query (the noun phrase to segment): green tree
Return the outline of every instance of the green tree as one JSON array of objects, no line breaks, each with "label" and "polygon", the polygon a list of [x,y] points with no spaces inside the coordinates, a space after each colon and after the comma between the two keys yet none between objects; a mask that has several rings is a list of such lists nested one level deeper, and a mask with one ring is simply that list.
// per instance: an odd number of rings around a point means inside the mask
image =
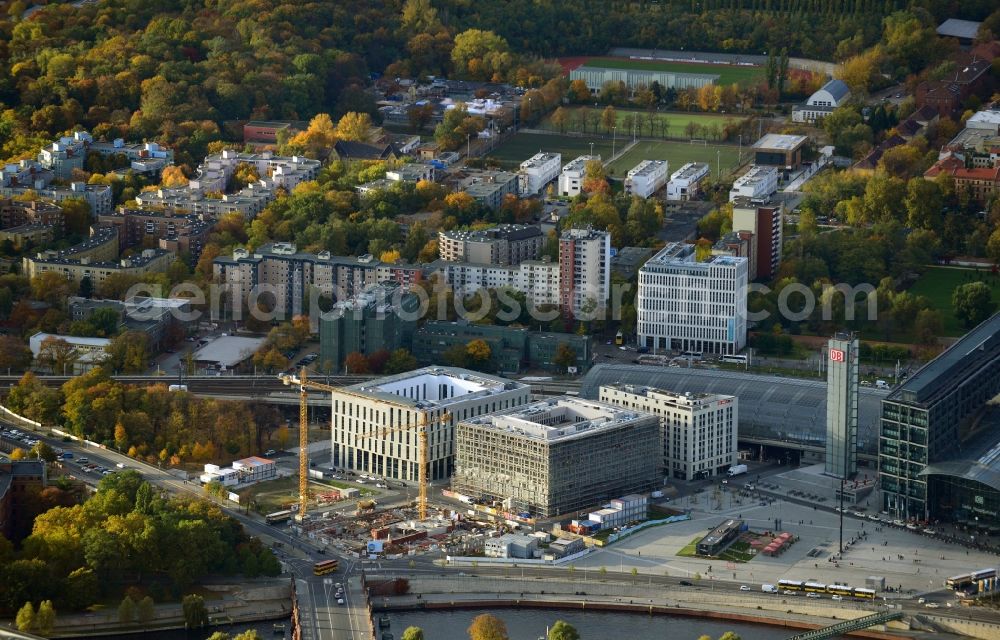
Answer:
[{"label": "green tree", "polygon": [[509,640],[508,634],[505,623],[498,618],[488,613],[484,613],[475,617],[468,629],[468,633],[470,640]]},{"label": "green tree", "polygon": [[40,605],[35,618],[35,628],[42,636],[48,636],[52,631],[55,624],[56,614],[53,604],[51,600],[43,600]]},{"label": "green tree", "polygon": [[23,340],[13,336],[5,335],[0,336],[0,371],[8,371],[17,372],[25,370],[31,363],[32,354],[30,350]]},{"label": "green tree", "polygon": [[148,626],[155,616],[155,605],[153,599],[147,595],[140,600],[137,604],[136,616],[139,622],[144,626]]},{"label": "green tree", "polygon": [[416,359],[409,351],[404,348],[400,348],[393,351],[386,362],[384,370],[386,374],[391,374],[407,372],[417,368],[418,364]]},{"label": "green tree", "polygon": [[424,634],[423,630],[419,627],[413,626],[408,626],[404,631],[402,635],[401,640],[424,640]]},{"label": "green tree", "polygon": [[263,640],[262,638],[256,630],[250,629],[233,637],[233,640]]},{"label": "green tree", "polygon": [[992,314],[996,307],[992,299],[992,293],[990,287],[983,282],[974,282],[957,286],[953,293],[952,302],[955,316],[964,323],[965,328],[972,328],[985,320]]},{"label": "green tree", "polygon": [[562,620],[557,620],[550,629],[547,638],[550,640],[580,640],[580,634],[574,626]]},{"label": "green tree", "polygon": [[136,604],[130,596],[126,595],[121,602],[118,608],[118,619],[120,623],[129,624],[134,621],[136,614]]},{"label": "green tree", "polygon": [[721,636],[720,636],[719,640],[741,640],[739,635],[732,631],[727,631]]},{"label": "green tree", "polygon": [[114,371],[125,373],[141,373],[146,370],[150,357],[148,336],[144,333],[139,331],[128,331],[114,338],[106,348],[108,355],[107,365]]},{"label": "green tree", "polygon": [[18,630],[28,632],[34,627],[36,615],[35,610],[31,602],[26,602],[18,611],[16,615],[15,622]]},{"label": "green tree", "polygon": [[209,621],[208,612],[205,606],[203,596],[196,594],[188,594],[183,597],[182,604],[183,613],[185,621],[185,627],[189,629],[201,628],[207,625]]},{"label": "green tree", "polygon": [[43,441],[40,441],[31,448],[31,456],[49,463],[54,462],[57,457],[55,451],[50,445]]}]

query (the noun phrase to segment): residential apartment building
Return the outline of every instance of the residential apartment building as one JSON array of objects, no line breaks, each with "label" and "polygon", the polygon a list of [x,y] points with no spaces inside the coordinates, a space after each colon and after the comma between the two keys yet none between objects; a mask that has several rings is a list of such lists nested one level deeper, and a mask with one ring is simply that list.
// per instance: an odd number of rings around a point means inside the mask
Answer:
[{"label": "residential apartment building", "polygon": [[0,229],[6,229],[28,225],[38,225],[51,227],[61,233],[64,225],[62,208],[55,204],[39,200],[23,201],[5,199],[0,201]]},{"label": "residential apartment building", "polygon": [[270,152],[248,154],[229,149],[225,149],[219,153],[207,156],[197,170],[196,176],[189,183],[189,189],[210,192],[226,192],[230,181],[239,165],[248,165],[253,168],[259,178],[266,181],[271,189],[282,188],[290,192],[300,183],[317,178],[321,164],[319,160],[296,156],[287,157],[277,156]]},{"label": "residential apartment building", "polygon": [[998,459],[1000,412],[993,401],[1000,391],[1000,314],[996,314],[972,330],[894,389],[882,402],[881,428],[879,442],[879,480],[883,502],[881,506],[891,518],[976,523],[985,528],[1000,526],[1000,487],[996,481],[1000,474],[1000,463]]},{"label": "residential apartment building", "polygon": [[656,415],[660,420],[664,474],[674,479],[694,480],[726,474],[728,468],[738,462],[738,400],[735,396],[701,393],[676,393],[651,387],[630,385],[607,385],[600,387],[599,400],[619,406]]},{"label": "residential apartment building", "polygon": [[700,193],[700,183],[710,174],[710,168],[707,163],[695,162],[688,162],[677,171],[672,174],[667,186],[667,200],[690,201]]},{"label": "residential apartment building", "polygon": [[536,307],[550,306],[555,307],[559,305],[561,292],[560,285],[561,267],[559,263],[551,261],[547,255],[540,260],[531,260],[521,262],[517,271],[514,275],[513,289],[525,293],[530,303]]},{"label": "residential apartment building", "polygon": [[544,244],[544,238],[539,228],[535,226],[512,224],[504,224],[493,228],[470,231],[440,231],[438,237],[438,250],[442,260],[484,264],[517,265],[526,260],[538,259]]},{"label": "residential apartment building", "polygon": [[[172,150],[162,147],[157,142],[127,143],[121,138],[117,138],[110,142],[93,142],[88,145],[88,151],[97,153],[102,156],[124,156],[128,162],[127,169],[140,174],[148,174],[159,175],[165,167],[173,164],[174,155]],[[119,172],[124,173],[127,167],[122,167]]]},{"label": "residential apartment building", "polygon": [[332,297],[336,300],[344,300],[380,282],[392,281],[406,287],[421,281],[423,277],[422,267],[402,264],[385,264],[368,255],[357,257],[334,256],[325,251],[316,254],[300,253],[294,243],[271,243],[262,246],[252,253],[242,248],[235,249],[232,256],[219,256],[213,262],[213,271],[216,281],[227,286],[227,307],[233,310],[245,308],[252,293],[273,301],[273,308],[287,318],[309,311],[314,291]]},{"label": "residential apartment building", "polygon": [[600,161],[600,156],[583,155],[576,158],[565,165],[560,172],[558,179],[558,192],[560,196],[569,197],[575,197],[581,193],[586,171],[586,164],[590,161]]},{"label": "residential apartment building", "polygon": [[34,258],[27,257],[23,259],[25,274],[32,278],[45,272],[53,271],[78,284],[86,277],[95,285],[116,274],[122,274],[134,276],[141,276],[151,273],[164,273],[176,259],[175,253],[160,249],[146,249],[137,254],[123,259],[102,261],[89,258],[78,259],[62,257],[43,258],[44,254],[39,254]]},{"label": "residential apartment building", "polygon": [[33,185],[25,185],[13,180],[6,180],[0,183],[0,196],[7,198],[23,195],[30,193],[37,198],[54,201],[59,203],[69,199],[77,199],[84,200],[90,206],[91,214],[97,215],[113,211],[113,194],[110,186],[101,184],[89,184],[82,182],[73,182],[68,186],[54,185],[40,179]]},{"label": "residential apartment building", "polygon": [[260,181],[249,185],[235,194],[223,194],[218,198],[200,189],[192,189],[187,187],[175,188],[165,188],[139,193],[136,197],[136,203],[141,208],[152,208],[172,213],[201,215],[211,218],[217,218],[230,213],[239,213],[247,220],[253,220],[276,196],[274,190],[268,186],[267,181]]},{"label": "residential apartment building", "polygon": [[395,282],[384,282],[372,286],[348,299],[335,303],[334,308],[322,314],[319,320],[320,350],[319,367],[321,371],[332,373],[357,373],[344,370],[344,361],[349,353],[358,353],[369,355],[381,350],[390,351],[403,347],[410,348],[413,333],[421,316],[420,299]]},{"label": "residential apartment building", "polygon": [[849,100],[851,94],[849,88],[842,80],[832,79],[810,96],[804,104],[793,107],[792,118],[793,122],[813,123],[825,117],[844,104]]},{"label": "residential apartment building", "polygon": [[668,162],[664,160],[644,160],[627,172],[624,184],[625,194],[634,195],[645,199],[651,196],[666,184],[668,176]]},{"label": "residential apartment building", "polygon": [[783,256],[783,206],[780,202],[763,204],[744,197],[739,197],[733,200],[733,233],[747,233],[751,235],[749,270],[748,276],[750,280],[769,279],[777,275]]},{"label": "residential apartment building", "polygon": [[148,247],[155,246],[175,253],[183,251],[188,252],[197,260],[213,224],[194,214],[185,215],[166,212],[120,207],[116,212],[99,216],[97,220],[99,225],[114,227],[118,230],[119,246],[121,250],[135,246]]},{"label": "residential apartment building", "polygon": [[611,241],[610,232],[587,229],[569,229],[563,232],[559,241],[559,303],[564,314],[582,318],[588,313],[604,308],[610,295]]},{"label": "residential apartment building", "polygon": [[992,198],[1000,193],[1000,162],[991,167],[968,168],[964,160],[955,154],[949,154],[937,162],[923,174],[926,179],[935,180],[939,175],[946,174],[952,176],[957,190],[966,190],[974,201],[980,204],[986,204]]},{"label": "residential apartment building", "polygon": [[53,172],[55,179],[59,180],[68,181],[73,178],[73,170],[83,171],[88,144],[94,139],[87,131],[77,131],[72,135],[63,137],[40,150],[37,159],[42,166]]},{"label": "residential apartment building", "polygon": [[566,396],[543,400],[523,406],[459,420],[456,432],[456,466],[452,486],[455,491],[475,498],[495,501],[511,505],[509,510],[546,518],[578,511],[628,493],[647,491],[662,484],[659,423],[655,416],[601,402]]},{"label": "residential apartment building", "polygon": [[519,178],[517,174],[501,171],[482,171],[473,173],[459,183],[459,190],[463,191],[487,208],[494,210],[499,209],[506,194],[518,196]]},{"label": "residential apartment building", "polygon": [[703,262],[695,261],[695,246],[671,242],[639,269],[637,301],[637,324],[638,344],[656,351],[673,350],[721,354],[738,354],[746,344],[746,306],[748,279],[748,260],[742,257],[714,256]]},{"label": "residential apartment building", "polygon": [[56,238],[55,227],[50,225],[32,224],[27,224],[0,230],[0,242],[9,241],[12,243],[16,250],[21,250],[29,246],[35,246],[51,242]]},{"label": "residential apartment building", "polygon": [[779,172],[777,168],[769,166],[758,166],[754,165],[747,172],[735,180],[729,194],[729,198],[731,202],[738,198],[743,197],[753,200],[764,201],[768,200],[772,194],[777,193]]},{"label": "residential apartment building", "polygon": [[542,192],[549,183],[558,178],[561,168],[561,154],[555,153],[539,152],[527,160],[521,163],[519,171],[519,194],[528,196],[536,195]]},{"label": "residential apartment building", "polygon": [[537,307],[545,305],[559,306],[560,265],[545,259],[539,261],[527,260],[517,265],[498,265],[461,262],[451,262],[440,260],[428,265],[429,272],[438,274],[443,281],[452,287],[456,295],[468,295],[483,289],[500,289],[509,288],[523,293],[527,296],[529,303]]},{"label": "residential apartment building", "polygon": [[530,387],[526,384],[458,368],[432,366],[332,391],[332,462],[334,466],[399,480],[416,481],[419,476],[419,429],[426,429],[429,449],[427,478],[433,481],[449,477],[454,469],[455,441],[455,425],[461,421],[518,407],[530,402]]}]

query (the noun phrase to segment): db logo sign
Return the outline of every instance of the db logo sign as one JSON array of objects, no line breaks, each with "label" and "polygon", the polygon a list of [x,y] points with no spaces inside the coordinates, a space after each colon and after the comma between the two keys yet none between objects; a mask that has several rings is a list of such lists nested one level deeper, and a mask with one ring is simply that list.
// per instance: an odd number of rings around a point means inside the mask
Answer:
[{"label": "db logo sign", "polygon": [[843,350],[835,349],[831,349],[829,353],[830,355],[830,360],[834,362],[845,362],[845,353]]}]

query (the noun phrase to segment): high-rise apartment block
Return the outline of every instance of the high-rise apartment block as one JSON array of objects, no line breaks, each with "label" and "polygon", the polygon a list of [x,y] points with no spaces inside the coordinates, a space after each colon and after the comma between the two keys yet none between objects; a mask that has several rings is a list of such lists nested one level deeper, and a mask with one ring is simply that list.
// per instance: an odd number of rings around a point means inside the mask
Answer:
[{"label": "high-rise apartment block", "polygon": [[660,419],[664,474],[675,479],[694,480],[726,474],[727,470],[738,461],[737,439],[738,433],[738,400],[735,396],[701,393],[676,393],[651,387],[631,385],[606,385],[600,387],[599,399],[604,402],[656,415]]},{"label": "high-rise apartment block", "polygon": [[332,464],[336,467],[371,473],[388,478],[410,481],[418,480],[419,470],[419,430],[427,428],[429,449],[427,477],[431,480],[447,479],[454,469],[455,441],[455,424],[476,417],[512,409],[530,402],[530,387],[526,384],[458,368],[432,366],[347,387],[332,392]]},{"label": "high-rise apartment block", "polygon": [[749,280],[770,279],[777,275],[783,257],[783,206],[780,202],[764,203],[744,197],[733,199],[733,233],[746,232],[752,234],[750,241],[750,261]]},{"label": "high-rise apartment block", "polygon": [[611,239],[610,232],[587,229],[568,229],[562,233],[559,243],[559,302],[564,315],[572,315],[576,317],[584,317],[587,313],[604,308],[610,295]]},{"label": "high-rise apartment block", "polygon": [[673,350],[722,354],[736,354],[744,348],[746,341],[746,307],[748,276],[747,258],[715,255],[703,262],[695,261],[695,246],[671,242],[639,269],[637,301],[637,324],[638,344],[656,351]]},{"label": "high-rise apartment block", "polygon": [[456,429],[456,467],[452,485],[455,491],[479,499],[500,501],[516,512],[526,512],[542,517],[571,513],[630,493],[647,491],[662,484],[658,418],[650,414],[576,397],[560,397],[543,400],[524,406],[460,420]]}]

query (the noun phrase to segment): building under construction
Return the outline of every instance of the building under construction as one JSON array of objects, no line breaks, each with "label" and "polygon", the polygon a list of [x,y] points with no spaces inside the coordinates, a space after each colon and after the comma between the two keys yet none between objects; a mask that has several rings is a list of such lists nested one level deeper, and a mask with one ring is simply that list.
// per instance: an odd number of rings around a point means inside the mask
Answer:
[{"label": "building under construction", "polygon": [[651,490],[662,482],[659,423],[655,416],[601,402],[566,396],[537,402],[522,407],[459,421],[456,430],[456,467],[453,483],[454,491],[474,497],[505,502],[511,511],[549,517],[580,510],[626,494]]}]

